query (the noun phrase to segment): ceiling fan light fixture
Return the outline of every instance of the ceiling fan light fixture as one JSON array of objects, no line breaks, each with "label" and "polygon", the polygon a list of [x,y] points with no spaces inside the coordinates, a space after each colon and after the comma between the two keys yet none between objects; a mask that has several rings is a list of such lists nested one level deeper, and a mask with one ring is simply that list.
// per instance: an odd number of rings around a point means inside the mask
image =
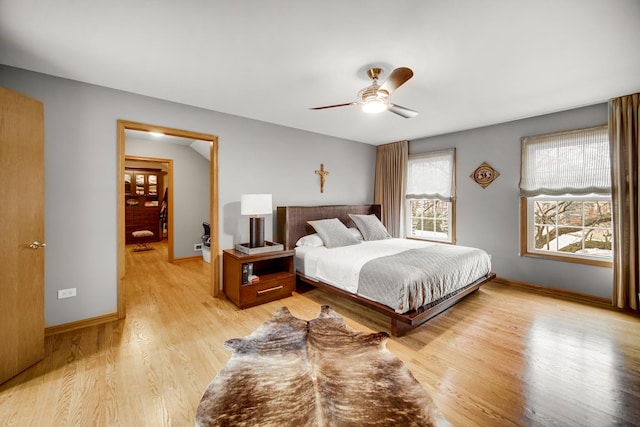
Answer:
[{"label": "ceiling fan light fixture", "polygon": [[383,100],[379,99],[373,99],[365,102],[362,106],[362,111],[366,113],[373,114],[379,113],[387,110],[388,106]]},{"label": "ceiling fan light fixture", "polygon": [[311,110],[321,110],[338,107],[357,105],[366,113],[373,114],[388,111],[405,118],[411,118],[417,116],[418,112],[402,106],[392,103],[388,99],[392,92],[411,79],[413,75],[413,71],[406,67],[400,67],[394,69],[386,80],[382,84],[378,84],[378,78],[383,69],[379,68],[370,68],[367,73],[368,77],[372,79],[372,84],[360,90],[357,94],[357,100],[353,102],[316,107],[311,108]]}]

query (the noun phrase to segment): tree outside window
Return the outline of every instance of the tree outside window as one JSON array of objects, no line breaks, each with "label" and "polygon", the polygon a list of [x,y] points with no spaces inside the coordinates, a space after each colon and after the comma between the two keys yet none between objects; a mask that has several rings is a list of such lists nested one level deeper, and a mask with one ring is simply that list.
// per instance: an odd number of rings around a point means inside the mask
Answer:
[{"label": "tree outside window", "polygon": [[421,200],[411,200],[410,205],[411,229],[410,236],[420,238],[443,240],[449,240],[450,220],[450,208],[451,202],[447,202],[436,199],[423,199]]},{"label": "tree outside window", "polygon": [[533,234],[535,250],[611,258],[612,254],[612,229],[611,202],[607,200],[537,200],[533,203],[534,217],[534,230]]}]

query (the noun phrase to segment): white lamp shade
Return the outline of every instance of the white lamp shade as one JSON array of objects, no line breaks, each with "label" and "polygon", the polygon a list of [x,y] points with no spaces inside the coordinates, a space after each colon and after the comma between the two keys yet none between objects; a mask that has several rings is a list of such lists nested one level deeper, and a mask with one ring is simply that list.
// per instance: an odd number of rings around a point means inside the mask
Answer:
[{"label": "white lamp shade", "polygon": [[273,213],[272,204],[272,194],[246,194],[241,196],[241,215],[256,215],[271,214]]}]

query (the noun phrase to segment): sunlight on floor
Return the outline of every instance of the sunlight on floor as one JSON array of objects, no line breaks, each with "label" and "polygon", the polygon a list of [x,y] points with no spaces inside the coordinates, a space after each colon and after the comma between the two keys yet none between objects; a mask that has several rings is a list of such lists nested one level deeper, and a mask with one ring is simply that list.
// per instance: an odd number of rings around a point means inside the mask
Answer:
[{"label": "sunlight on floor", "polygon": [[[614,398],[618,395],[608,392],[619,387],[615,367],[619,365],[616,360],[616,353],[613,347],[614,338],[594,334],[590,329],[588,323],[577,323],[568,317],[565,323],[558,323],[557,319],[545,318],[538,318],[533,321],[528,337],[527,360],[525,374],[526,380],[530,385],[527,396],[529,409],[534,412],[543,412],[560,409],[554,401],[555,398],[567,395],[575,396],[575,400],[586,407],[595,406],[610,414],[620,413],[619,403]],[[594,419],[586,420],[591,425],[598,425]]]}]

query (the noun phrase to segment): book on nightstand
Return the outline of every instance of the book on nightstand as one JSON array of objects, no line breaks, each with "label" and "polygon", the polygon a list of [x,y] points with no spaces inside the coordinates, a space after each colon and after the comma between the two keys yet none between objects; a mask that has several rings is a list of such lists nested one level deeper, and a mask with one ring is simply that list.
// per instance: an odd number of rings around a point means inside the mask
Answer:
[{"label": "book on nightstand", "polygon": [[253,263],[246,263],[242,264],[242,284],[251,284],[251,280],[250,277],[253,276]]}]

